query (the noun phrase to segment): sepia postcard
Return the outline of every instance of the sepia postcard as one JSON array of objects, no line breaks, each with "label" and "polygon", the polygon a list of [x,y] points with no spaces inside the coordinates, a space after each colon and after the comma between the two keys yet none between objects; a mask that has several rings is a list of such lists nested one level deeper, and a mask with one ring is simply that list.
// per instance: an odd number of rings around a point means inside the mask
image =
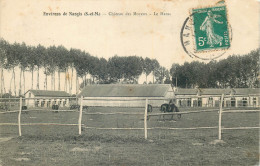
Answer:
[{"label": "sepia postcard", "polygon": [[259,0],[83,0],[0,0],[0,166],[27,166],[114,165],[163,166],[174,165],[216,166],[223,165],[260,165],[260,149],[259,138],[260,120],[259,31]]}]

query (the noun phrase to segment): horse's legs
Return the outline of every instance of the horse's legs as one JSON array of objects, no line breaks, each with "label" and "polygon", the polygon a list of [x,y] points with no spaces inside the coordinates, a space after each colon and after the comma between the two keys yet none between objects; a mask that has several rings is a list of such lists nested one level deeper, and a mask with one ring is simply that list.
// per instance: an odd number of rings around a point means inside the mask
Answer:
[{"label": "horse's legs", "polygon": [[[167,109],[166,106],[161,106],[161,113],[165,113]],[[161,121],[161,116],[163,116],[163,120],[165,121],[165,117],[164,116],[166,115],[160,115],[160,119]]]}]

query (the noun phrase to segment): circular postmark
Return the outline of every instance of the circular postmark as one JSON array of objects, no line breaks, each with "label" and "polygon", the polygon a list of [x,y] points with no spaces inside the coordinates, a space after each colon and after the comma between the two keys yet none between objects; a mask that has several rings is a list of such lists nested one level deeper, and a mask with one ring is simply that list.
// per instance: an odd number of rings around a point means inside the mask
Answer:
[{"label": "circular postmark", "polygon": [[[218,8],[204,8],[202,9],[194,9],[190,16],[186,18],[181,29],[180,36],[181,43],[184,50],[191,58],[198,58],[202,60],[213,60],[218,58],[225,54],[228,49],[230,48],[230,44],[232,40],[232,31],[231,27],[228,22],[226,15],[220,12],[215,12],[218,10],[222,10]],[[211,14],[215,13],[217,14]]]}]

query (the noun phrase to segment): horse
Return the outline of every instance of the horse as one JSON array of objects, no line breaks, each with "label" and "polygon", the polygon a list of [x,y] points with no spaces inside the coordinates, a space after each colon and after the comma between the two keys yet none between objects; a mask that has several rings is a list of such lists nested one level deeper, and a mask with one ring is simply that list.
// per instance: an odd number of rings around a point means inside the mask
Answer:
[{"label": "horse", "polygon": [[[171,112],[180,112],[178,108],[175,104],[171,103],[169,104],[162,104],[160,108],[160,111],[164,113]],[[181,114],[177,114],[178,119],[182,118],[181,117]],[[173,115],[172,113],[171,119],[173,120]],[[163,116],[164,121],[165,119],[163,114]],[[161,115],[160,118],[161,120]]]}]

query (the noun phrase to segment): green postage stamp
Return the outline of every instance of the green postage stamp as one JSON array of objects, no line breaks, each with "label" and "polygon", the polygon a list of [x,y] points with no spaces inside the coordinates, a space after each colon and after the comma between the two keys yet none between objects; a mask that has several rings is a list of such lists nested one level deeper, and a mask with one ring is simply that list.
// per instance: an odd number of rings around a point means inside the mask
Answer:
[{"label": "green postage stamp", "polygon": [[195,41],[195,46],[196,52],[214,50],[230,48],[230,41],[229,36],[227,16],[226,7],[224,6],[219,6],[217,7],[202,8],[196,9],[192,9],[193,30]]}]

